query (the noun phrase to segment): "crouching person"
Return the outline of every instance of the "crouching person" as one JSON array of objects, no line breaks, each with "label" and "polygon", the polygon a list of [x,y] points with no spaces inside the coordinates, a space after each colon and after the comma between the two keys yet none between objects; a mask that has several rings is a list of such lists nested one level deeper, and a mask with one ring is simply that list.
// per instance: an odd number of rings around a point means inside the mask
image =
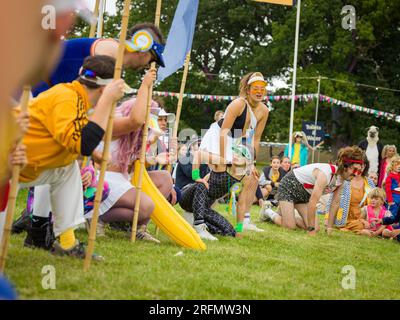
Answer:
[{"label": "crouching person", "polygon": [[[47,228],[42,227],[49,219],[32,216],[31,224],[28,230],[28,235],[31,239],[33,246],[48,249],[55,255],[65,255],[84,258],[85,254],[85,247],[75,239],[74,229],[80,224],[84,223],[83,190],[80,170],[77,160],[79,155],[90,156],[102,139],[107,125],[108,117],[112,104],[122,97],[125,86],[124,80],[113,81],[115,59],[107,56],[96,56],[86,58],[78,79],[70,83],[58,84],[31,101],[28,110],[30,119],[30,126],[22,142],[27,148],[28,163],[20,175],[20,187],[27,187],[49,185],[50,199],[54,222],[53,226],[55,241],[46,241]],[[89,120],[88,112],[95,105],[94,111]]]}]

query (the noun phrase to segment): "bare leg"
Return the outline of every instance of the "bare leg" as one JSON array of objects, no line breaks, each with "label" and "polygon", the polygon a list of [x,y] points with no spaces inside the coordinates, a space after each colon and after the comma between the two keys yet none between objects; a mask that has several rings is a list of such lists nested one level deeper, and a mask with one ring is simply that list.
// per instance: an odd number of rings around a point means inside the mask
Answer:
[{"label": "bare leg", "polygon": [[282,227],[284,227],[290,229],[295,229],[296,227],[296,223],[294,209],[294,205],[292,202],[284,201],[279,201],[279,209],[281,213],[282,219]]},{"label": "bare leg", "polygon": [[371,237],[372,236],[372,232],[371,231],[367,229],[364,229],[360,231],[361,236],[362,235]]},{"label": "bare leg", "polygon": [[[101,220],[107,223],[116,221],[117,222],[127,222],[132,223],[133,219],[136,193],[136,190],[132,188],[125,193],[114,205],[111,209],[101,216]],[[139,211],[138,221],[138,225],[144,225],[148,224],[151,215],[154,209],[154,204],[152,200],[145,194],[141,192]]]},{"label": "bare leg", "polygon": [[[303,229],[307,229],[307,220],[308,208],[308,204],[304,203],[300,203],[302,204],[295,204],[295,208],[299,213],[302,218],[302,227]],[[316,231],[319,231],[320,227],[319,224],[319,220],[317,216],[315,218],[315,226],[314,226]]]},{"label": "bare leg", "polygon": [[237,213],[237,222],[243,222],[244,218],[244,214],[249,211],[258,185],[258,181],[253,175],[244,177],[243,182],[243,189],[239,196],[238,202]]},{"label": "bare leg", "polygon": [[155,185],[160,191],[164,196],[166,199],[169,196],[173,187],[173,181],[171,175],[168,171],[164,170],[159,170],[157,171],[152,171],[148,172],[149,175],[151,179]]}]

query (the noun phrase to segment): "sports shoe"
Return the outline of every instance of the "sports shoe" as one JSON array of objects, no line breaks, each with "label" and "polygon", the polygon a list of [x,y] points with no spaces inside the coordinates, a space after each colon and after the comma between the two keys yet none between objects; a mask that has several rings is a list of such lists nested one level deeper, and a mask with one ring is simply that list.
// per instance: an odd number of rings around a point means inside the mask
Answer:
[{"label": "sports shoe", "polygon": [[215,241],[219,239],[215,237],[208,232],[208,229],[206,224],[205,223],[201,223],[203,224],[195,225],[194,228],[199,235],[201,239],[213,241]]},{"label": "sports shoe", "polygon": [[32,222],[30,219],[27,231],[27,235],[24,241],[24,246],[31,248],[38,248],[46,250],[50,250],[55,240],[55,238],[51,222],[45,222],[42,226],[38,227],[32,227]]},{"label": "sports shoe", "polygon": [[193,226],[194,222],[194,217],[193,213],[185,211],[184,210],[183,216],[186,221],[192,226]]},{"label": "sports shoe", "polygon": [[259,228],[254,224],[249,221],[244,221],[243,224],[243,230],[250,231],[260,232],[264,232],[264,230]]},{"label": "sports shoe", "polygon": [[[96,237],[105,237],[105,232],[106,224],[100,219],[98,219],[98,221],[96,231]],[[89,235],[90,231],[90,227],[91,219],[86,219],[85,223],[86,229]]]},{"label": "sports shoe", "polygon": [[30,224],[30,215],[26,209],[24,209],[21,213],[20,217],[12,224],[12,227],[11,234],[19,234],[28,229]]},{"label": "sports shoe", "polygon": [[[61,247],[60,243],[56,240],[53,245],[51,252],[53,255],[60,256],[68,256],[77,258],[82,259],[84,259],[86,255],[86,249],[84,244],[79,242],[80,241],[76,240],[75,245],[70,249],[66,250]],[[92,259],[96,261],[104,261],[104,257],[101,256],[96,254],[92,254]]]},{"label": "sports shoe", "polygon": [[263,222],[273,222],[273,221],[270,214],[272,210],[274,212],[272,208],[272,204],[273,205],[270,201],[264,201],[264,202],[259,212],[260,221]]},{"label": "sports shoe", "polygon": [[[153,242],[160,244],[161,242],[157,239],[152,236],[147,230],[147,228],[145,225],[139,227],[136,234],[136,239],[139,240]],[[129,233],[129,237],[131,234],[132,233]]]}]

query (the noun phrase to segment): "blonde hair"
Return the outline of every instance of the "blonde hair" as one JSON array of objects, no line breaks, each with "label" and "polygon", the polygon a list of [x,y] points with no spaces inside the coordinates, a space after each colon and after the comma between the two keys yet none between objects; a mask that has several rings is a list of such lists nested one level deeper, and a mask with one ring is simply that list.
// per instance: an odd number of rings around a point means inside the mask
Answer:
[{"label": "blonde hair", "polygon": [[297,131],[293,133],[292,138],[293,143],[295,143],[295,139],[296,135],[301,134],[302,136],[302,143],[307,146],[308,144],[308,140],[306,134],[302,131]]},{"label": "blonde hair", "polygon": [[248,96],[248,91],[250,87],[250,86],[248,83],[249,80],[254,77],[263,77],[263,74],[259,72],[254,72],[246,74],[242,79],[241,79],[239,87],[239,96],[243,98],[247,98]]},{"label": "blonde hair", "polygon": [[389,149],[393,148],[395,151],[395,156],[397,153],[397,149],[395,145],[385,145],[382,151],[382,159],[385,159],[387,157],[387,153]]},{"label": "blonde hair", "polygon": [[386,199],[386,192],[381,188],[375,187],[377,188],[373,188],[368,194],[368,199],[376,198],[380,198],[382,201],[384,203]]},{"label": "blonde hair", "polygon": [[221,114],[224,115],[224,111],[220,110],[219,110],[215,112],[214,116],[214,120],[217,121],[218,118],[220,114],[221,116]]},{"label": "blonde hair", "polygon": [[396,156],[393,156],[391,160],[389,165],[387,167],[387,173],[391,173],[389,172],[393,171],[395,164],[396,164],[400,163],[400,156],[398,155],[394,155]]}]

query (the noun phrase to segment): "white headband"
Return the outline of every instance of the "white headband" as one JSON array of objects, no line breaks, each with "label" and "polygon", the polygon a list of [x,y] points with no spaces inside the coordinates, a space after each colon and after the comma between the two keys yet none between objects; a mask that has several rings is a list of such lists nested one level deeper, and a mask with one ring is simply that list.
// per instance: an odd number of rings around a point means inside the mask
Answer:
[{"label": "white headband", "polygon": [[249,85],[257,81],[261,81],[267,83],[262,76],[256,76],[254,77],[253,77],[249,79],[247,84]]},{"label": "white headband", "polygon": [[85,80],[96,84],[101,86],[105,86],[111,83],[112,83],[113,79],[102,79],[98,77],[95,78],[97,79],[89,78],[85,77],[87,76],[81,76],[79,77]]}]

